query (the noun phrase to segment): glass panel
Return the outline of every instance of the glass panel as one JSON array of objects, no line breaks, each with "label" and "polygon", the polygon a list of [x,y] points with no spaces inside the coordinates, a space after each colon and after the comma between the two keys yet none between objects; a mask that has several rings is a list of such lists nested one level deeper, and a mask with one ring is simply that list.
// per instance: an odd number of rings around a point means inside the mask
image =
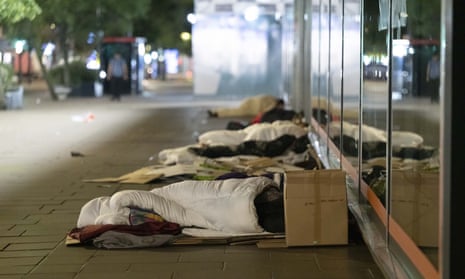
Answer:
[{"label": "glass panel", "polygon": [[344,25],[343,36],[344,38],[343,53],[343,120],[355,124],[359,123],[359,103],[361,91],[360,85],[361,53],[361,36],[360,32],[361,28],[360,1],[356,0],[344,0]]},{"label": "glass panel", "polygon": [[[360,49],[360,1],[352,0],[344,1],[332,1],[332,7],[330,11],[331,17],[331,26],[330,47],[331,53],[329,58],[330,64],[329,70],[331,79],[329,85],[330,101],[328,105],[330,123],[328,132],[332,141],[339,149],[344,157],[352,163],[354,167],[358,168],[357,130],[359,110],[360,88],[360,58],[361,54]],[[352,131],[343,130],[343,126],[347,127],[354,124]]]},{"label": "glass panel", "polygon": [[[361,102],[362,118],[355,128],[349,123],[345,123],[345,130],[355,133],[353,129],[357,128],[358,134],[355,134],[351,144],[345,143],[350,147],[360,147],[356,149],[361,157],[361,170],[362,184],[366,187],[361,187],[361,199],[366,201],[376,214],[370,215],[370,221],[374,223],[378,230],[376,242],[376,247],[381,250],[386,248],[386,230],[387,216],[385,208],[386,190],[386,173],[387,165],[386,148],[388,120],[387,113],[389,104],[388,83],[389,74],[388,69],[388,61],[387,28],[383,22],[385,15],[382,11],[381,5],[383,1],[363,1],[363,36],[362,71],[363,77]],[[383,265],[391,266],[392,262],[384,261]]]},{"label": "glass panel", "polygon": [[[311,57],[310,62],[311,66],[310,74],[311,82],[310,86],[311,94],[311,101],[312,116],[318,121],[318,116],[320,111],[326,111],[327,107],[324,103],[320,102],[320,99],[325,98],[322,88],[323,86],[321,78],[320,79],[321,73],[321,41],[322,26],[321,21],[322,21],[321,8],[321,0],[310,0],[311,10],[311,19],[310,52]],[[318,151],[327,157],[326,150],[323,148],[327,145],[325,143],[320,146],[323,149]],[[321,143],[318,140],[317,144]]]},{"label": "glass panel", "polygon": [[[342,73],[342,86],[339,93],[336,93],[332,100],[330,107],[331,127],[330,132],[332,140],[339,148],[342,152],[342,155],[352,163],[354,167],[358,168],[358,151],[356,142],[358,134],[356,126],[352,126],[352,132],[342,130],[343,127],[349,128],[349,125],[358,125],[359,121],[358,117],[359,113],[360,85],[360,14],[360,2],[355,0],[345,0],[343,6],[343,29],[337,34],[344,40],[336,47],[343,50],[337,57],[343,63],[339,65],[339,69]],[[337,71],[332,74],[341,82],[340,75]]]},{"label": "glass panel", "polygon": [[361,150],[363,164],[362,171],[365,174],[372,174],[365,181],[375,192],[380,201],[385,205],[385,191],[383,184],[378,190],[373,183],[379,179],[384,179],[384,175],[386,168],[386,142],[387,114],[389,97],[388,96],[388,47],[386,43],[388,34],[382,19],[387,15],[380,16],[380,10],[382,10],[378,4],[386,1],[380,0],[380,2],[376,1],[364,1],[364,24],[363,55],[363,90],[362,103],[363,115],[361,128],[362,152]]},{"label": "glass panel", "polygon": [[[359,112],[360,110],[359,103],[361,96],[360,80],[361,58],[361,36],[360,32],[361,28],[360,1],[356,0],[344,0],[343,53],[343,62],[342,66],[343,84],[342,92],[343,96],[342,100],[343,110],[339,116],[336,112],[341,110],[337,107],[333,107],[335,111],[332,116],[333,123],[339,126],[343,123],[347,123],[357,125],[359,124]],[[354,167],[358,170],[359,157],[358,150],[354,144],[354,137],[344,140],[344,136],[340,138],[341,142],[337,144],[341,146],[346,158],[351,162]]]},{"label": "glass panel", "polygon": [[[360,152],[362,161],[362,176],[364,181],[376,195],[383,205],[385,202],[385,191],[384,182],[386,166],[386,135],[387,120],[386,118],[388,106],[388,48],[386,42],[387,33],[385,29],[381,29],[382,23],[380,15],[380,8],[377,1],[364,1],[363,28],[363,54],[362,59],[363,79],[362,88],[363,92],[361,100],[363,113],[361,121],[355,128],[361,128],[361,145],[357,142],[359,134],[354,135],[355,139],[352,144],[346,143],[349,147],[354,148],[360,146],[361,150],[355,150]],[[346,124],[347,130],[352,132],[353,126]]]},{"label": "glass panel", "polygon": [[[328,2],[330,6],[328,10],[329,16],[328,28],[330,33],[328,37],[329,49],[328,57],[327,58],[329,66],[328,71],[328,82],[327,86],[328,90],[328,97],[329,103],[328,105],[329,115],[337,121],[340,117],[341,113],[342,91],[342,81],[341,77],[342,69],[342,62],[343,52],[341,51],[343,48],[343,43],[342,39],[343,31],[342,27],[343,1],[333,0]],[[321,115],[321,120],[325,124],[328,120],[328,115]],[[338,167],[337,165],[333,167]]]},{"label": "glass panel", "polygon": [[[312,58],[312,95],[311,99],[312,107],[312,115],[320,124],[326,128],[326,116],[329,112],[329,99],[330,69],[330,60],[331,50],[330,46],[331,34],[330,0],[314,0],[312,6]],[[325,142],[321,151],[325,153],[327,158],[331,157],[327,148],[327,143]]]},{"label": "glass panel", "polygon": [[402,24],[394,25],[392,43],[392,57],[390,61],[392,66],[392,136],[391,146],[392,154],[391,213],[393,218],[436,267],[438,262],[438,235],[439,162],[438,158],[440,113],[439,108],[439,57],[440,21],[440,0],[423,1],[419,0],[394,1],[393,13],[401,16],[393,17],[393,21]]},{"label": "glass panel", "polygon": [[[305,29],[307,28],[306,23],[308,23],[304,20],[305,14],[305,2],[301,1],[295,3],[294,12],[294,22],[292,23],[294,27],[293,29],[294,33],[293,48],[291,53],[292,57],[292,67],[293,65],[292,74],[292,81],[290,85],[293,93],[288,101],[292,106],[295,109],[299,111],[301,110],[305,110],[304,103],[304,96],[309,93],[305,91],[304,86],[304,82],[309,78],[305,78],[305,74],[303,70],[303,65],[306,64],[304,53]],[[308,117],[308,114],[305,115]]]},{"label": "glass panel", "polygon": [[259,94],[279,95],[281,91],[281,32],[280,19],[275,17],[275,13],[260,14],[255,18],[247,18],[241,10],[236,13],[214,12],[206,12],[198,10],[199,21],[193,27],[193,51],[196,57],[194,83],[194,93],[198,95],[216,95],[241,98]]},{"label": "glass panel", "polygon": [[318,115],[314,112],[321,109],[325,111],[326,106],[320,102],[320,98],[325,98],[324,89],[324,81],[321,77],[322,60],[322,56],[328,57],[321,53],[322,47],[322,34],[323,30],[322,23],[322,18],[325,16],[321,14],[321,0],[312,0],[312,27],[311,46],[312,52],[311,67],[311,76],[312,80],[311,87],[312,85],[311,92],[312,97],[311,104],[312,102],[313,117]]},{"label": "glass panel", "polygon": [[294,100],[295,96],[291,94],[292,90],[292,82],[291,78],[296,75],[293,69],[293,58],[295,54],[293,43],[295,39],[294,34],[295,31],[294,26],[295,17],[294,19],[294,6],[291,4],[285,4],[284,11],[281,21],[282,23],[282,50],[281,54],[283,59],[282,64],[283,93],[283,97],[288,105],[289,104],[294,105]]}]

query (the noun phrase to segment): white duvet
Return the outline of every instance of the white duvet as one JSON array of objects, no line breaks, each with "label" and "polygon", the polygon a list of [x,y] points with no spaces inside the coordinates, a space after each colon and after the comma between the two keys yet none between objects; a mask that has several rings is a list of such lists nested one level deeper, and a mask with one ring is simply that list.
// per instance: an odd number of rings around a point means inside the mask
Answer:
[{"label": "white duvet", "polygon": [[78,228],[96,224],[129,224],[129,208],[134,207],[154,211],[170,222],[177,223],[186,228],[191,226],[232,233],[257,233],[265,231],[259,224],[254,202],[255,197],[268,186],[278,187],[273,180],[265,177],[253,177],[243,179],[230,179],[218,181],[183,181],[149,191],[135,190],[126,190],[118,192],[111,196],[100,197],[87,202],[81,209],[77,224]]},{"label": "white duvet", "polygon": [[[392,146],[411,147],[419,147],[423,142],[423,137],[415,133],[407,131],[392,131]],[[342,134],[351,137],[357,141],[359,137],[358,130],[359,132],[359,125],[354,124],[347,122],[335,122],[330,122],[329,133],[331,137],[338,136],[341,134],[341,123],[342,125]],[[387,142],[387,136],[386,131],[371,126],[365,125],[361,125],[362,133],[361,135],[364,142]]]},{"label": "white duvet", "polygon": [[298,138],[307,134],[308,134],[308,129],[295,124],[291,121],[275,121],[272,123],[259,123],[248,126],[246,128],[239,130],[216,130],[205,132],[199,136],[199,144],[211,146],[216,145],[238,145],[245,141],[272,141],[284,135],[292,135]]},{"label": "white duvet", "polygon": [[[298,138],[308,134],[308,129],[295,124],[291,121],[276,121],[272,123],[259,123],[251,125],[241,130],[215,130],[206,132],[200,135],[198,143],[181,147],[165,149],[158,153],[158,160],[162,165],[181,164],[192,164],[198,156],[188,149],[192,147],[213,146],[223,145],[230,146],[236,146],[248,140],[267,141],[272,141],[284,135],[292,135]],[[290,158],[284,163],[291,163],[296,162],[295,155],[293,154],[286,154],[285,156]]]}]

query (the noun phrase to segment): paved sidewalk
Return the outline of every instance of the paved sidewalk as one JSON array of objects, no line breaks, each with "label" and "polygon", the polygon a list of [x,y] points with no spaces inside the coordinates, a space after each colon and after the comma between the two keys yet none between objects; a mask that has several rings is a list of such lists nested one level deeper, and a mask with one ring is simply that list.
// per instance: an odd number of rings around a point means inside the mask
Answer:
[{"label": "paved sidewalk", "polygon": [[[106,183],[84,183],[82,179],[118,176],[147,165],[155,164],[158,152],[166,148],[178,147],[195,142],[196,135],[209,130],[224,128],[227,119],[207,119],[206,108],[226,103],[216,100],[197,100],[185,92],[176,98],[160,98],[159,93],[152,91],[136,96],[123,96],[122,102],[112,102],[107,98],[72,98],[62,101],[53,101],[37,82],[26,89],[23,110],[0,111],[0,135],[2,139],[0,149],[0,278],[206,278],[383,278],[367,248],[360,244],[337,247],[286,249],[259,249],[254,246],[199,246],[120,250],[106,250],[89,247],[68,247],[64,245],[65,234],[75,226],[81,206],[89,200],[98,196],[109,195],[124,189],[150,189],[155,185],[122,185]],[[82,157],[71,157],[71,151],[83,153]]]}]

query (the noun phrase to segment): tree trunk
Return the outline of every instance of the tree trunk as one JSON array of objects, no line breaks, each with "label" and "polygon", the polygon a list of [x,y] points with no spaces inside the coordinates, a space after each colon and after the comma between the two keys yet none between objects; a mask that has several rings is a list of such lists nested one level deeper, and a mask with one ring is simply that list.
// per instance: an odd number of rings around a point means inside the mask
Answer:
[{"label": "tree trunk", "polygon": [[43,77],[46,82],[47,86],[48,86],[51,97],[54,100],[58,100],[58,97],[55,91],[53,82],[52,81],[44,64],[43,63],[41,58],[43,54],[40,44],[35,41],[34,40],[33,45],[37,53],[38,58],[42,74]]},{"label": "tree trunk", "polygon": [[67,29],[68,29],[66,24],[63,24],[60,29],[59,34],[59,38],[60,48],[62,52],[63,56],[64,65],[63,69],[64,73],[64,83],[66,86],[70,86],[70,80],[69,59],[69,47],[67,43]]}]

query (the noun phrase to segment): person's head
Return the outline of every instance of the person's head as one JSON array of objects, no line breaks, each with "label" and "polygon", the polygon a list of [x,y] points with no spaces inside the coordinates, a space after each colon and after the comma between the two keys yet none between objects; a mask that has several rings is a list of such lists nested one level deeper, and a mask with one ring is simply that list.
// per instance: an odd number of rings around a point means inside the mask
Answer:
[{"label": "person's head", "polygon": [[277,108],[284,109],[285,107],[285,103],[283,99],[278,99],[277,98],[275,107]]}]

